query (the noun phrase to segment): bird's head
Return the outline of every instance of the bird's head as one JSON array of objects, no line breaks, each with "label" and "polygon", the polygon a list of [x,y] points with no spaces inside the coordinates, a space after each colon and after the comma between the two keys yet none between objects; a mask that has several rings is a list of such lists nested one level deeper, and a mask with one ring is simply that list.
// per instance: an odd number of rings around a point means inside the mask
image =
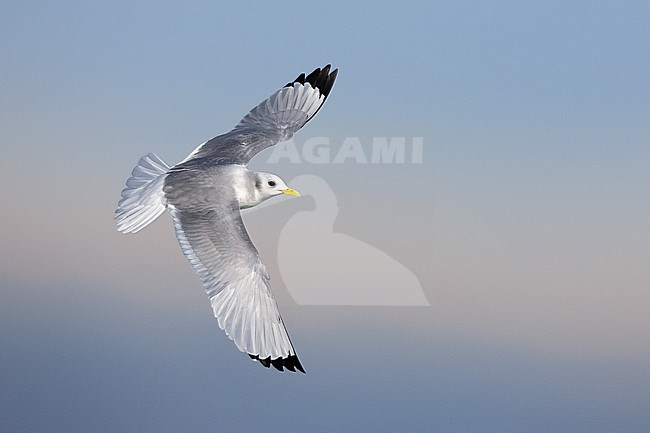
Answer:
[{"label": "bird's head", "polygon": [[266,199],[278,195],[285,194],[297,197],[301,196],[299,192],[287,186],[285,182],[278,176],[268,173],[256,173],[255,182],[255,188],[257,192],[262,199]]}]

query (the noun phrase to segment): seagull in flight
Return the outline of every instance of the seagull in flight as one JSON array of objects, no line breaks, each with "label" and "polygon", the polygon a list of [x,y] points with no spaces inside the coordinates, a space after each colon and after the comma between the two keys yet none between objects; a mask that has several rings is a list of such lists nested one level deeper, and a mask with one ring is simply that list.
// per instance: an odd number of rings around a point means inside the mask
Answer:
[{"label": "seagull in flight", "polygon": [[135,233],[147,226],[167,209],[171,215],[176,235],[182,251],[197,273],[208,295],[219,326],[239,349],[264,366],[284,370],[305,372],[297,356],[286,329],[270,286],[270,277],[243,223],[240,209],[253,207],[272,197],[285,194],[300,197],[299,193],[290,187],[277,175],[247,170],[247,165],[257,153],[280,142],[288,140],[315,115],[327,99],[339,71],[328,66],[316,69],[308,75],[302,74],[255,107],[230,131],[202,143],[184,160],[171,167],[153,153],[143,156],[135,167],[122,192],[115,215],[118,231],[125,233]]}]

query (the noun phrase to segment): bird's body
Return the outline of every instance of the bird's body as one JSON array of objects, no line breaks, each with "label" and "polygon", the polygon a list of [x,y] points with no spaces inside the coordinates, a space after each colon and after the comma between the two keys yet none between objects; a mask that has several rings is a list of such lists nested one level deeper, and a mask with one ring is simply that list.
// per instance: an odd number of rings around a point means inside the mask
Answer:
[{"label": "bird's body", "polygon": [[280,370],[304,371],[296,355],[272,294],[268,274],[243,224],[240,209],[252,207],[274,196],[284,194],[300,196],[276,175],[249,171],[246,167],[251,158],[261,150],[288,139],[316,114],[326,99],[337,75],[337,70],[330,72],[330,65],[314,71],[307,77],[303,74],[253,109],[235,128],[200,145],[183,161],[171,168],[153,153],[142,157],[123,191],[116,213],[119,231],[131,234],[142,229],[167,209],[171,212],[178,241],[184,254],[195,269],[206,290],[219,325],[240,349],[267,367],[271,365]]}]

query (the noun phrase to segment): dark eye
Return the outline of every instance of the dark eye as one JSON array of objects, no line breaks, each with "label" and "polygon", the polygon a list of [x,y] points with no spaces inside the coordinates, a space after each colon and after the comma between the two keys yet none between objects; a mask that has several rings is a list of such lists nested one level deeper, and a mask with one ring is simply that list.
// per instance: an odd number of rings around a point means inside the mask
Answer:
[{"label": "dark eye", "polygon": [[276,182],[272,180],[270,181],[268,181],[268,185],[271,187],[275,187],[276,186]]}]

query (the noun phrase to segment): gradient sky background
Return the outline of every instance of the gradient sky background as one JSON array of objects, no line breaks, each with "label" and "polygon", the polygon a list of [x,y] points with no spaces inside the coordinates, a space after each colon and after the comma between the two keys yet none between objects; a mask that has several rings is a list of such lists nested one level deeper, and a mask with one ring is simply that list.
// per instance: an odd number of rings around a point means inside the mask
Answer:
[{"label": "gradient sky background", "polygon": [[[0,275],[0,431],[502,431],[642,432],[650,426],[650,229],[650,7],[647,2],[418,2],[412,3],[346,2],[265,4],[200,2],[0,2],[0,177],[2,188]],[[326,107],[295,138],[298,146],[310,137],[329,136],[334,150],[344,137],[358,137],[369,148],[374,136],[424,136],[423,164],[390,165],[265,163],[268,154],[259,156],[252,167],[289,178],[313,173],[326,179],[336,194],[340,210],[334,228],[389,253],[418,276],[432,307],[333,307],[296,305],[278,278],[272,249],[275,226],[265,236],[265,220],[252,215],[248,226],[271,271],[280,308],[308,375],[281,374],[250,363],[219,330],[200,283],[179,249],[167,216],[135,236],[118,235],[112,217],[121,188],[140,155],[152,150],[171,163],[181,160],[198,144],[232,127],[248,110],[297,74],[330,62],[341,71]],[[298,209],[306,203],[295,199],[280,205]]]}]

